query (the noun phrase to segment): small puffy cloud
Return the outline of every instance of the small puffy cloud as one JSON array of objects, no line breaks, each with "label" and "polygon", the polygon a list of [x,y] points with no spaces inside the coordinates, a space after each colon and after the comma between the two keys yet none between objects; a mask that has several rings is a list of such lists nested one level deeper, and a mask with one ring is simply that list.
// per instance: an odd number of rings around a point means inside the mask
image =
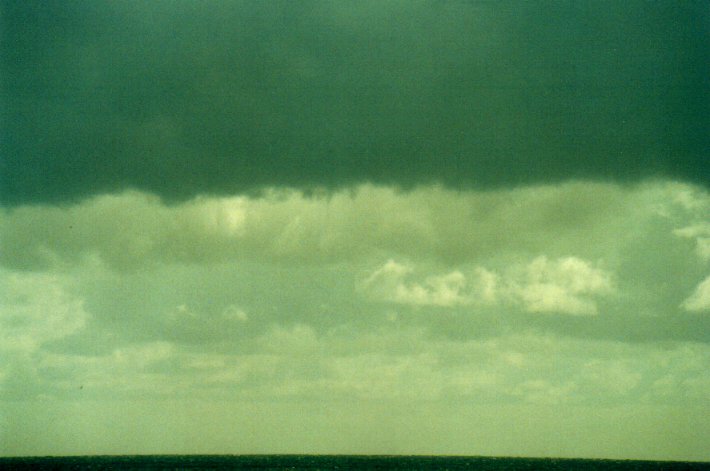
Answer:
[{"label": "small puffy cloud", "polygon": [[363,290],[373,298],[394,303],[416,306],[430,306],[451,307],[467,305],[487,306],[516,305],[529,312],[545,312],[578,315],[593,315],[598,313],[594,297],[608,295],[614,291],[611,275],[586,261],[575,257],[566,257],[551,261],[545,256],[540,256],[528,263],[514,265],[504,270],[500,274],[479,265],[465,271],[468,275],[458,270],[443,274],[436,274],[417,278],[417,270],[413,266],[390,260],[367,277],[362,284]]},{"label": "small puffy cloud", "polygon": [[699,284],[691,295],[680,306],[689,311],[710,311],[710,276],[709,276]]},{"label": "small puffy cloud", "polygon": [[168,312],[167,317],[168,320],[177,324],[184,323],[205,323],[221,321],[232,322],[245,322],[249,320],[249,316],[245,310],[233,304],[227,305],[216,317],[212,317],[202,312],[198,312],[186,304],[180,304]]},{"label": "small puffy cloud", "polygon": [[89,317],[84,308],[83,300],[71,294],[67,288],[68,280],[56,275],[33,273],[8,273],[0,270],[0,350],[32,351],[49,341],[60,339],[76,332],[84,326]]},{"label": "small puffy cloud", "polygon": [[494,304],[498,299],[501,288],[501,276],[494,272],[482,267],[476,267],[473,274],[474,284],[474,289],[473,296],[480,302],[486,304]]},{"label": "small puffy cloud", "polygon": [[696,245],[696,252],[701,259],[706,260],[710,260],[710,223],[700,223],[674,230],[674,234],[680,237],[692,239],[695,239]]},{"label": "small puffy cloud", "polygon": [[672,203],[680,206],[687,211],[691,213],[697,214],[701,217],[707,217],[707,211],[710,210],[710,198],[706,192],[700,189],[675,183],[677,184],[668,185],[671,192],[672,190]]},{"label": "small puffy cloud", "polygon": [[171,343],[163,341],[157,341],[148,343],[128,346],[115,350],[109,357],[111,361],[116,367],[136,369],[142,370],[151,365],[171,358],[175,352],[175,348]]},{"label": "small puffy cloud", "polygon": [[197,313],[190,309],[190,307],[185,304],[181,304],[176,306],[174,310],[170,311],[168,315],[169,320],[178,322],[187,320],[188,319],[193,320],[197,320],[199,317]]},{"label": "small puffy cloud", "polygon": [[409,281],[407,276],[414,271],[411,266],[398,263],[393,260],[389,260],[383,266],[376,270],[364,281],[363,288],[377,298],[401,304],[443,306],[448,307],[469,303],[470,299],[464,292],[467,283],[466,278],[460,271],[454,271],[447,274],[429,276],[421,282]]},{"label": "small puffy cloud", "polygon": [[232,321],[245,322],[249,319],[248,315],[246,311],[234,305],[228,305],[222,312],[222,317],[227,320]]},{"label": "small puffy cloud", "polygon": [[552,312],[567,313],[577,315],[593,315],[597,313],[597,308],[591,296],[609,294],[612,290],[612,282],[609,274],[576,257],[568,257],[551,262],[547,257],[541,256],[532,261],[526,268],[521,280],[514,282],[514,289],[515,293],[523,303],[525,309],[530,312]]}]

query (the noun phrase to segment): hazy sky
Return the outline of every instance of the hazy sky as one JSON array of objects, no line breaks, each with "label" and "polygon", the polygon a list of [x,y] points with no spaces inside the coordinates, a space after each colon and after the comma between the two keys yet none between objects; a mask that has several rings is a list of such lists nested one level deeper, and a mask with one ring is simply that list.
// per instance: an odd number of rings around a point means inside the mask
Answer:
[{"label": "hazy sky", "polygon": [[563,456],[710,460],[710,86],[710,3],[698,1],[252,1],[2,1],[0,10],[0,454],[269,453],[398,453]]}]

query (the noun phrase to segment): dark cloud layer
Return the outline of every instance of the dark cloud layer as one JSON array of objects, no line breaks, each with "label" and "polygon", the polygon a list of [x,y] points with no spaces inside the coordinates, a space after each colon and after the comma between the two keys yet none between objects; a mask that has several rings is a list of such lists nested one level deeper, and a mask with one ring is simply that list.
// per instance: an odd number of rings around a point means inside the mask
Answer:
[{"label": "dark cloud layer", "polygon": [[710,8],[706,1],[499,2],[442,0],[414,2],[288,2],[3,1],[1,5],[2,131],[0,171],[0,197],[4,204],[68,200],[128,186],[155,192],[170,200],[195,194],[253,190],[264,185],[319,186],[332,187],[368,181],[406,185],[435,181],[458,187],[487,187],[577,178],[629,180],[665,175],[706,184],[710,181],[709,146]]}]

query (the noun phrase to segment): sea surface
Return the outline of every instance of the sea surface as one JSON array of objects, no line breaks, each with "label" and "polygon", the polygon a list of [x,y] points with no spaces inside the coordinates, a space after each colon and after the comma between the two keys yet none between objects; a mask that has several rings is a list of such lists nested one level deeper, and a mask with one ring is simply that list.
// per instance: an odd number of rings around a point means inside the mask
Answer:
[{"label": "sea surface", "polygon": [[382,470],[487,470],[494,471],[533,470],[612,470],[616,471],[649,470],[710,470],[710,462],[689,462],[573,459],[440,456],[373,456],[351,455],[142,455],[138,456],[86,456],[64,457],[12,457],[0,458],[0,469],[75,469],[106,470],[110,469],[125,470],[133,469],[148,470],[209,469],[302,470],[346,470],[351,469]]}]

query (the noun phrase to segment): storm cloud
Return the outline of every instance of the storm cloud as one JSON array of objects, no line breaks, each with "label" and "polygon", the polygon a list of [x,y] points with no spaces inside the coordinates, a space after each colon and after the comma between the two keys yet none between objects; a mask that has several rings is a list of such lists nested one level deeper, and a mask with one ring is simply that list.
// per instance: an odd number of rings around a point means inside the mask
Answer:
[{"label": "storm cloud", "polygon": [[572,2],[457,1],[147,2],[123,1],[113,2],[2,2],[0,54],[2,71],[2,154],[0,162],[0,198],[4,205],[75,200],[94,194],[129,188],[155,193],[168,200],[182,200],[198,194],[224,194],[280,186],[333,189],[367,182],[407,187],[434,182],[456,188],[485,188],[576,179],[610,179],[622,182],[654,177],[669,177],[708,184],[710,41],[707,31],[710,15],[706,2]]}]

